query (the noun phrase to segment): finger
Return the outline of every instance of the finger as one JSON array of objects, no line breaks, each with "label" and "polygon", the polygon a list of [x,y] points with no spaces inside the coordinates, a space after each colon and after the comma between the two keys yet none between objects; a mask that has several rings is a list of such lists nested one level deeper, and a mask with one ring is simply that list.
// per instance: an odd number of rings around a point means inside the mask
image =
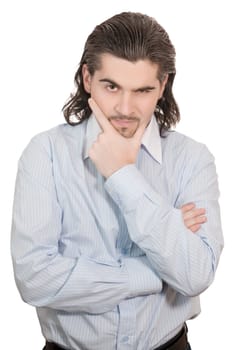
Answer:
[{"label": "finger", "polygon": [[183,216],[184,220],[188,220],[194,218],[205,215],[205,211],[206,212],[204,208],[197,208],[183,212]]},{"label": "finger", "polygon": [[94,100],[95,99],[89,98],[88,102],[90,107],[92,110],[95,116],[95,117],[103,131],[115,130],[112,126],[111,124],[100,108]]},{"label": "finger", "polygon": [[193,203],[188,203],[184,205],[181,207],[182,212],[184,213],[191,210],[195,208],[195,204]]},{"label": "finger", "polygon": [[191,210],[195,208],[195,204],[193,203],[188,203],[186,204],[181,207],[182,213],[186,213],[186,212]]},{"label": "finger", "polygon": [[206,216],[198,216],[200,217],[191,218],[193,219],[185,220],[184,222],[187,228],[191,228],[193,225],[200,224],[204,224],[207,220]]},{"label": "finger", "polygon": [[201,225],[199,224],[195,224],[197,225],[194,225],[189,228],[191,232],[192,231],[194,233],[198,232],[201,227]]}]

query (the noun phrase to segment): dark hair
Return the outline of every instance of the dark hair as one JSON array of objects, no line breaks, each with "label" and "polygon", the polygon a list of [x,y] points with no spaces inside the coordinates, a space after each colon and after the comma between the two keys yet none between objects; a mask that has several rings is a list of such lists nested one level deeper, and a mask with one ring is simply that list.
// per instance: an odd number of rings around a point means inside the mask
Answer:
[{"label": "dark hair", "polygon": [[63,108],[64,117],[70,125],[76,125],[89,117],[92,112],[88,104],[88,98],[91,96],[85,91],[83,82],[82,71],[83,64],[87,64],[89,72],[92,76],[100,67],[100,56],[104,53],[108,53],[120,58],[133,62],[146,59],[159,65],[159,74],[158,78],[161,83],[168,74],[168,78],[162,98],[159,100],[154,113],[160,128],[160,134],[174,126],[180,119],[180,114],[179,109],[172,92],[172,87],[176,72],[175,65],[175,50],[166,31],[161,27],[155,19],[140,13],[124,12],[114,16],[97,26],[89,36],[86,42],[80,64],[74,79],[76,87],[76,92],[70,96],[70,98]]}]

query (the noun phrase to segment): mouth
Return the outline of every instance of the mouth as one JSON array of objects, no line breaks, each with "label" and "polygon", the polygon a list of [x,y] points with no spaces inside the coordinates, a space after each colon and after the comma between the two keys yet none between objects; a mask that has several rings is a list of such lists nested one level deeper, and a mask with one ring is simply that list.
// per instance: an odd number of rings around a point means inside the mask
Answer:
[{"label": "mouth", "polygon": [[133,126],[137,128],[139,124],[139,119],[137,118],[130,118],[116,117],[112,117],[108,119],[112,124],[115,127],[122,128],[126,128],[133,127]]}]

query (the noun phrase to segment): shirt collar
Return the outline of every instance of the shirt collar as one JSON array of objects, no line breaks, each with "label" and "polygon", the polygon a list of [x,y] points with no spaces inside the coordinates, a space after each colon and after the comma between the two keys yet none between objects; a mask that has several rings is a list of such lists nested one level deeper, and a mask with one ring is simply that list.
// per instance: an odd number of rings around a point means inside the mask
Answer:
[{"label": "shirt collar", "polygon": [[[153,115],[149,124],[146,129],[142,139],[142,144],[147,150],[152,157],[161,164],[162,162],[162,155],[161,140],[159,131],[159,127],[156,120],[155,116]],[[89,157],[88,154],[89,150],[92,146],[92,145],[96,140],[98,135],[101,131],[101,129],[93,114],[88,119],[86,132],[83,157],[85,159]]]}]

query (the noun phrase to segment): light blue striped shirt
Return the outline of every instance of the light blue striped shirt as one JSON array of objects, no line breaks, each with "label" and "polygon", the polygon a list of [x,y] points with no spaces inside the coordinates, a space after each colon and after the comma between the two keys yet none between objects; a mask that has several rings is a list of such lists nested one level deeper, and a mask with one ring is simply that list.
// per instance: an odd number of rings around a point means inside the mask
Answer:
[{"label": "light blue striped shirt", "polygon": [[[169,132],[166,138],[160,138],[158,127],[154,116],[145,132],[136,165],[125,166],[105,180],[97,170],[88,155],[88,151],[100,130],[94,116],[75,127],[64,124],[34,137],[24,151],[19,163],[14,202],[12,232],[12,253],[16,283],[24,301],[36,307],[43,334],[46,339],[71,350],[149,350],[164,343],[178,332],[184,322],[200,313],[199,294],[207,288],[213,280],[223,245],[218,199],[219,195],[216,172],[213,157],[205,146],[177,132]],[[180,207],[187,202],[194,202],[196,206],[206,208],[208,220],[195,235],[185,227]]]}]

